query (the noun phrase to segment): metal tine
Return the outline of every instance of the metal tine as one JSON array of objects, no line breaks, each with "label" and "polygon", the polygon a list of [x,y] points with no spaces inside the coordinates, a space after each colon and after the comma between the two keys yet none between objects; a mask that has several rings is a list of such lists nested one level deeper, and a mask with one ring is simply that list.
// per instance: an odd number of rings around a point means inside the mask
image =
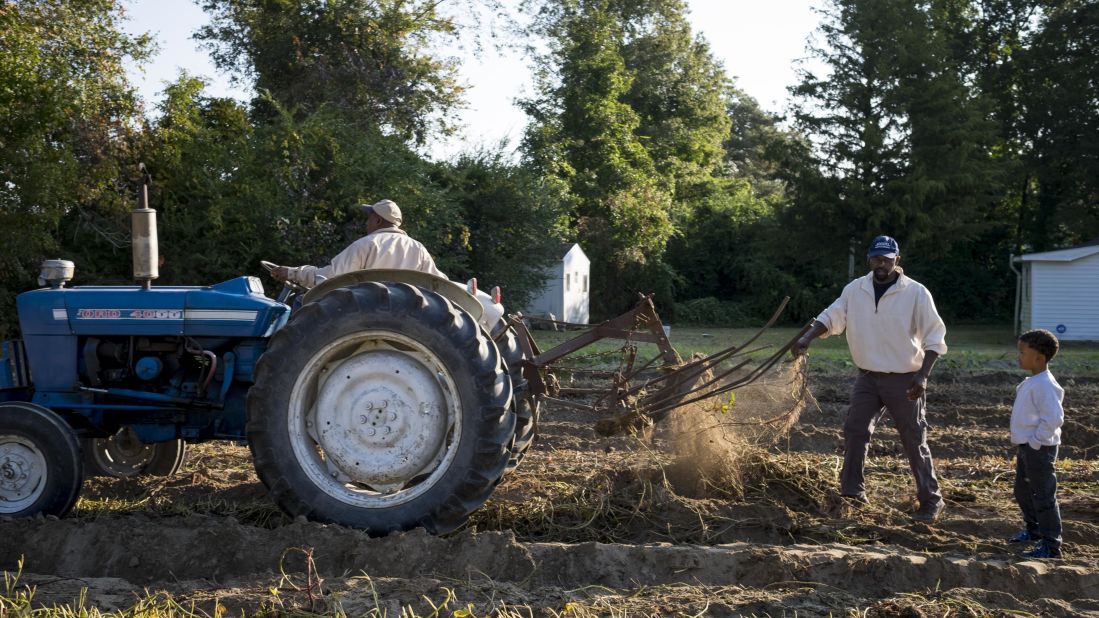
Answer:
[{"label": "metal tine", "polygon": [[[809,329],[810,325],[806,325],[798,334],[755,369],[743,378],[732,382],[718,389],[684,401],[680,401],[672,405],[652,410],[638,410],[655,420],[659,420],[673,409],[703,400],[735,389],[758,380],[762,375],[774,367],[799,338]],[[698,392],[698,389],[694,389],[689,393]]]},{"label": "metal tine", "polygon": [[[643,407],[656,408],[662,410],[660,406],[671,400],[686,397],[699,392],[730,373],[739,370],[750,363],[752,359],[746,359],[724,374],[704,384],[690,390],[685,393],[667,392],[658,392],[657,395],[662,395],[658,400],[639,404],[638,409],[644,412]],[[678,401],[670,406],[670,408],[686,405],[698,400],[710,397],[716,394],[720,394],[723,390],[719,389],[714,391],[708,392],[698,398],[685,401]]]},{"label": "metal tine", "polygon": [[[661,391],[652,394],[651,397],[662,397],[649,405],[656,405],[656,404],[672,398],[685,396],[702,390],[711,385],[721,380],[732,373],[741,369],[750,363],[752,359],[745,359],[725,372],[716,376],[708,381],[698,385],[690,390],[680,394],[674,393],[668,393]],[[765,347],[757,348],[751,351],[756,351],[767,348]],[[698,371],[704,371],[708,368],[702,368]]]},{"label": "metal tine", "polygon": [[[722,380],[727,376],[741,369],[750,363],[752,359],[745,359],[744,361],[734,366],[725,372],[716,376],[708,381],[693,388],[683,393],[664,393],[662,398],[652,402],[646,402],[640,405],[656,406],[668,400],[679,397],[684,397],[703,390],[713,384]],[[771,346],[762,346],[743,352],[746,354],[750,354],[754,352],[766,349]],[[755,369],[747,374],[749,377],[759,369]],[[652,396],[658,396],[663,393],[659,391]],[[738,386],[742,384],[738,381],[733,381]],[[723,392],[724,391],[715,391],[711,394]]]},{"label": "metal tine", "polygon": [[[777,364],[796,340],[795,338],[763,363],[753,372],[743,378],[739,379],[711,392],[668,406],[645,413],[655,420],[661,419],[669,412],[677,407],[683,406],[728,392],[745,385],[750,384],[758,379]],[[806,331],[804,330],[797,336],[799,337]]]},{"label": "metal tine", "polygon": [[701,365],[701,372],[727,359],[740,354],[742,350],[755,341],[768,329],[776,323],[790,301],[790,297],[786,296],[771,317],[751,338],[739,345],[734,345],[706,357],[688,362],[676,368],[675,370],[641,384],[628,390],[626,394],[631,395],[641,390],[668,379],[676,375]]},{"label": "metal tine", "polygon": [[[716,375],[705,383],[699,385],[678,396],[682,397],[706,388],[712,384],[717,383],[734,372],[738,371],[747,364],[752,362],[751,358],[747,358],[742,362],[737,364],[722,374]],[[744,351],[744,354],[750,354],[768,349],[769,345],[762,345],[751,350]],[[666,393],[664,398],[647,405],[655,405],[659,402],[670,398],[677,397],[675,393],[668,395]],[[750,375],[757,370],[755,369],[747,375]],[[704,368],[699,371],[707,371]],[[659,395],[659,391],[653,395]]]}]

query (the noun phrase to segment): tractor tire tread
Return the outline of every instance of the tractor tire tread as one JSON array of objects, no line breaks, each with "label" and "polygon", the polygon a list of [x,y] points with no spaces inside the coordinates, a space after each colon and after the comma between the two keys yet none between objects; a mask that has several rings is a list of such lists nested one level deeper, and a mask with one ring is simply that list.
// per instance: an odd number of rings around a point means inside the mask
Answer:
[{"label": "tractor tire tread", "polygon": [[[247,433],[257,473],[277,503],[290,514],[363,528],[376,535],[421,526],[436,534],[446,533],[463,524],[469,514],[487,500],[509,461],[508,441],[514,432],[514,417],[509,410],[511,392],[510,381],[496,347],[471,316],[438,294],[403,283],[363,282],[331,292],[302,308],[272,340],[257,363],[255,384],[247,396]],[[316,330],[336,332],[342,319],[361,320],[363,329],[372,328],[367,314],[400,318],[411,317],[453,345],[469,365],[470,398],[477,402],[474,409],[465,409],[475,428],[466,469],[452,471],[459,477],[448,481],[454,492],[412,517],[379,513],[359,516],[355,511],[366,511],[346,504],[344,509],[319,506],[327,496],[319,487],[295,487],[283,472],[288,454],[278,446],[284,437],[287,401],[276,395],[280,382],[294,382],[280,373],[289,357],[299,350],[309,350],[318,336]],[[293,386],[282,385],[287,394]]]}]

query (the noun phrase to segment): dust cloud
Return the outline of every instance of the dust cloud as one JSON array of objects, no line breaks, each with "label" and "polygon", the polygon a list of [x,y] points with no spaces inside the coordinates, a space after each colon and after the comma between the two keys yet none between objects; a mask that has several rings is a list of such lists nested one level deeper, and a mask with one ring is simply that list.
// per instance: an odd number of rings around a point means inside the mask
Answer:
[{"label": "dust cloud", "polygon": [[[708,386],[711,396],[678,408],[657,426],[654,436],[675,457],[666,470],[668,480],[680,495],[696,498],[705,498],[728,494],[741,495],[749,472],[746,467],[758,461],[762,448],[780,442],[813,399],[808,389],[804,356],[777,366],[754,383],[726,392],[720,392],[723,386],[742,376],[735,374]],[[714,380],[711,373],[702,378],[702,384]]]}]

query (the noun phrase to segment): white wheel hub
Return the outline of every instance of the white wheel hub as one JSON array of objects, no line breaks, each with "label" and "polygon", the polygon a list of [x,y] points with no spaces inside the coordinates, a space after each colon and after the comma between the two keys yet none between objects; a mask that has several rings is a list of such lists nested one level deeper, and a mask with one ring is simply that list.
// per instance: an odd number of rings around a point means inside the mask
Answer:
[{"label": "white wheel hub", "polygon": [[432,487],[447,471],[460,444],[462,409],[453,379],[443,362],[424,345],[402,334],[390,331],[366,331],[343,337],[325,346],[311,358],[294,382],[287,418],[294,457],[315,485],[330,496],[357,507],[386,508],[412,500]]},{"label": "white wheel hub", "polygon": [[400,484],[416,475],[434,460],[448,432],[445,399],[437,377],[424,364],[402,352],[392,351],[377,351],[354,356],[341,362],[330,371],[319,391],[316,408],[317,438],[327,457],[353,482],[376,487]]},{"label": "white wheel hub", "polygon": [[21,511],[35,502],[44,493],[47,477],[47,465],[43,454],[32,442],[21,436],[3,435],[0,439],[0,513]]}]

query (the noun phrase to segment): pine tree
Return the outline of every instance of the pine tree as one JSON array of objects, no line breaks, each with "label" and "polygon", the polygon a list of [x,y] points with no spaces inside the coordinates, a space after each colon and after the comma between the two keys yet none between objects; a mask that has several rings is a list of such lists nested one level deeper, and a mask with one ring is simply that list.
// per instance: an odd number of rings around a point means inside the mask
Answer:
[{"label": "pine tree", "polygon": [[1025,157],[1029,174],[1035,178],[1036,198],[1033,205],[1022,213],[1024,242],[1039,250],[1099,239],[1099,97],[1099,60],[1094,52],[1099,47],[1099,5],[1093,2],[1072,1],[1057,4],[1048,11],[1022,58],[1021,131],[1031,148]]}]

